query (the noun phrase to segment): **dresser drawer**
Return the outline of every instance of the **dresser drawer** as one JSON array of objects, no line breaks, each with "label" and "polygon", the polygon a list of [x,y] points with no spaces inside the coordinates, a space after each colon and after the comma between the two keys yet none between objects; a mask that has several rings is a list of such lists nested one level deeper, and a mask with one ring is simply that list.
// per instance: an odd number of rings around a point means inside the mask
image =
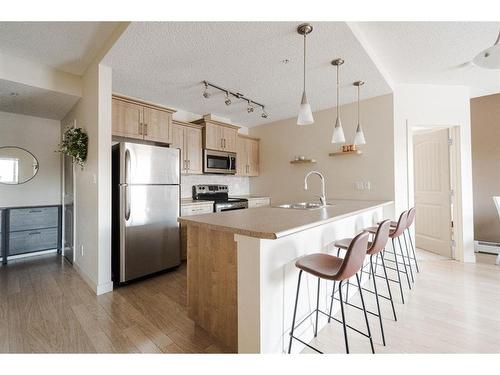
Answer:
[{"label": "dresser drawer", "polygon": [[9,231],[18,231],[42,228],[58,227],[58,207],[42,207],[38,208],[10,209]]},{"label": "dresser drawer", "polygon": [[181,216],[188,216],[201,214],[208,213],[212,213],[213,211],[213,204],[211,203],[212,204],[202,205],[189,205],[181,206]]},{"label": "dresser drawer", "polygon": [[9,233],[9,255],[13,255],[49,249],[56,249],[58,246],[58,228],[50,228],[48,229],[39,229],[27,231],[22,231]]}]

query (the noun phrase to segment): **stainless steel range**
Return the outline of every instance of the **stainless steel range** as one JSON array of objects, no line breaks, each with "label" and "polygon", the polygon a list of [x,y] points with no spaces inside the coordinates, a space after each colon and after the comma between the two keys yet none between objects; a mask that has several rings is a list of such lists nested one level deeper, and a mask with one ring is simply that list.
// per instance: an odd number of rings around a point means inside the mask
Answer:
[{"label": "stainless steel range", "polygon": [[218,212],[242,209],[248,208],[248,200],[241,198],[228,198],[228,185],[194,185],[192,188],[192,196],[193,200],[205,200],[214,201],[214,212]]}]

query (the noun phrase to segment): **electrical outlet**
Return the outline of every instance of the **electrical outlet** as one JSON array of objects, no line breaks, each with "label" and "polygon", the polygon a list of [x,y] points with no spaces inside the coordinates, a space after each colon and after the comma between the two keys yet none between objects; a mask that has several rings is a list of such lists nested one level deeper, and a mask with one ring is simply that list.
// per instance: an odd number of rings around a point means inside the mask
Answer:
[{"label": "electrical outlet", "polygon": [[82,243],[80,246],[80,251],[82,258],[84,255],[84,246]]}]

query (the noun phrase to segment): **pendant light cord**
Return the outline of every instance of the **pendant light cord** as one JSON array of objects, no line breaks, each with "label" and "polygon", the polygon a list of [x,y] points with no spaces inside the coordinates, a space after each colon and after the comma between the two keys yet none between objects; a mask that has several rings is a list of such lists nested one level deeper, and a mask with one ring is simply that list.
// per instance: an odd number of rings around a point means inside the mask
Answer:
[{"label": "pendant light cord", "polygon": [[337,92],[337,117],[338,119],[340,115],[339,100],[339,69],[340,65],[337,65],[337,80],[336,84]]},{"label": "pendant light cord", "polygon": [[305,93],[306,85],[306,35],[304,32],[304,48],[303,65],[303,90]]},{"label": "pendant light cord", "polygon": [[358,106],[357,111],[358,123],[358,127],[360,123],[360,85],[358,85]]}]

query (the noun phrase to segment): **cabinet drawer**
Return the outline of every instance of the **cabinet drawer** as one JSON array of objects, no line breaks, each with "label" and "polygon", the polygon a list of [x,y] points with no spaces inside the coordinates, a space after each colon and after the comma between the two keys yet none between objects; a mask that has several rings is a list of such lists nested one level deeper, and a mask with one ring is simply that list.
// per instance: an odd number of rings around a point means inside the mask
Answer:
[{"label": "cabinet drawer", "polygon": [[201,214],[208,213],[212,213],[213,211],[213,204],[209,204],[211,205],[203,205],[183,206],[181,208],[181,216],[188,216]]},{"label": "cabinet drawer", "polygon": [[249,199],[248,205],[249,203],[249,208],[267,207],[270,206],[270,198],[260,198],[256,199]]},{"label": "cabinet drawer", "polygon": [[40,228],[58,227],[58,207],[42,207],[40,208],[36,208],[14,209],[10,210],[9,231],[15,231],[28,230]]},{"label": "cabinet drawer", "polygon": [[37,251],[41,250],[54,249],[58,247],[58,228],[50,228],[48,229],[42,229],[9,233],[9,246],[8,251],[9,255],[13,255]]}]

